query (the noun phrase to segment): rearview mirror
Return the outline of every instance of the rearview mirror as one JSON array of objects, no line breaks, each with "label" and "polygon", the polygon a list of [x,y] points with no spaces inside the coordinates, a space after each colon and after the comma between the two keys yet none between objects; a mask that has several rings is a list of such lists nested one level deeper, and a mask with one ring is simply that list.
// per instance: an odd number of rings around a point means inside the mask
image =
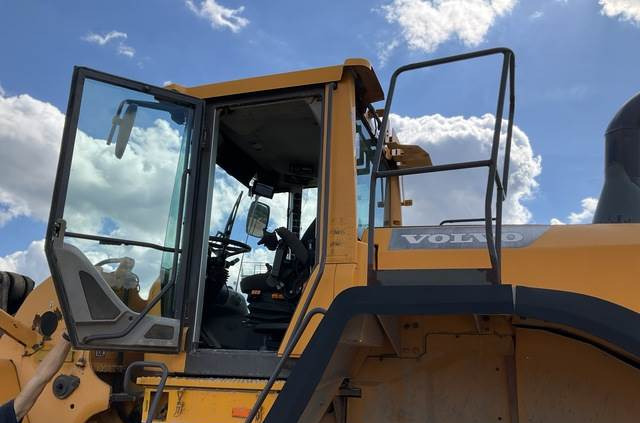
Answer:
[{"label": "rearview mirror", "polygon": [[257,201],[252,202],[248,214],[246,222],[246,230],[247,234],[256,237],[262,237],[264,229],[267,227],[269,221],[270,211],[270,207],[267,205],[256,200]]},{"label": "rearview mirror", "polygon": [[[112,126],[107,141],[107,145],[111,144],[115,130],[118,128],[115,151],[115,156],[119,159],[121,159],[123,155],[129,140],[137,112],[138,105],[129,103],[125,99],[119,106],[115,115],[112,120]],[[119,117],[121,111],[125,103],[128,103],[128,105],[122,117]]]}]

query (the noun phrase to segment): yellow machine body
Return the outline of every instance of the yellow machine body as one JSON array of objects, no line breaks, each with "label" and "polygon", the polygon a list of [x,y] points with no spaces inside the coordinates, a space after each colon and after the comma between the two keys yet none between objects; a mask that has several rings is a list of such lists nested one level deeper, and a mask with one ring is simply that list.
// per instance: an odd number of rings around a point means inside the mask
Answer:
[{"label": "yellow machine body", "polygon": [[[322,374],[308,398],[300,391],[301,412],[296,421],[308,423],[511,422],[636,422],[640,413],[640,358],[631,349],[604,338],[594,322],[594,333],[570,322],[530,318],[507,312],[435,311],[431,313],[356,313],[344,321],[322,367]],[[327,197],[318,191],[319,210],[328,207],[326,216],[318,215],[318,244],[327,246],[324,267],[315,266],[308,280],[318,279],[317,290],[306,284],[291,322],[298,321],[301,312],[317,308],[330,309],[346,295],[368,287],[367,237],[358,235],[356,165],[354,145],[356,107],[383,99],[382,89],[368,61],[350,58],[344,65],[195,87],[170,86],[174,90],[203,100],[306,86],[323,86],[331,99],[330,122],[325,122],[322,151],[329,162],[320,175],[330,181]],[[142,394],[135,399],[116,398],[128,363],[142,359],[166,364],[169,373],[154,421],[181,423],[228,423],[245,421],[268,378],[194,375],[188,369],[187,327],[178,353],[73,350],[60,372],[79,377],[80,385],[67,399],[57,399],[48,386],[25,421],[32,423],[46,423],[50,421],[127,423],[137,405],[140,420],[145,422],[161,376],[146,371],[135,380]],[[539,226],[537,236],[526,245],[514,248],[502,244],[502,283],[512,297],[512,307],[519,301],[520,288],[545,289],[587,297],[619,308],[631,315],[640,313],[640,224]],[[389,177],[385,211],[385,227],[375,228],[375,271],[409,277],[424,270],[475,269],[490,267],[486,248],[393,248],[394,230],[402,227],[401,202],[398,177]],[[61,307],[50,278],[38,285],[14,317],[0,320],[5,333],[0,340],[0,402],[12,398],[30,377],[51,343],[33,330],[35,316]],[[323,333],[330,333],[321,315],[314,316],[291,350],[288,376],[279,377],[256,414],[254,422],[274,422],[269,413],[289,385],[304,379],[295,369],[326,339],[315,339]],[[291,323],[276,354],[282,357],[296,329]],[[416,163],[432,164],[421,149],[407,149],[407,157],[416,157]],[[421,240],[421,227],[413,227],[412,241]],[[439,240],[436,226],[423,232]],[[36,339],[38,345],[27,345],[19,339]],[[62,321],[55,335],[64,330]],[[301,310],[310,295],[307,310]],[[518,227],[506,225],[505,232]]]}]

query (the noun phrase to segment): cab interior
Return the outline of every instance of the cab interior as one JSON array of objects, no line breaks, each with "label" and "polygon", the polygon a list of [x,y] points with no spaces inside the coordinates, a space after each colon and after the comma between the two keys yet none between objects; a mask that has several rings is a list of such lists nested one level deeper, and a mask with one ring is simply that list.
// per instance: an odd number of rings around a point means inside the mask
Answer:
[{"label": "cab interior", "polygon": [[[219,122],[216,166],[227,174],[223,177],[234,178],[252,201],[246,216],[238,212],[241,192],[232,210],[220,210],[216,204],[211,204],[212,213],[227,213],[225,227],[212,234],[209,241],[200,341],[201,348],[241,349],[246,350],[276,350],[279,346],[293,314],[303,288],[315,263],[315,218],[305,227],[301,227],[302,191],[318,188],[322,133],[322,95],[311,94],[218,107]],[[242,276],[236,290],[228,277],[232,267],[242,265],[242,255],[259,246],[247,244],[249,235],[259,240],[262,225],[271,232],[276,228],[268,222],[268,214],[275,212],[266,206],[270,197],[287,195],[286,210],[279,210],[280,215],[286,212],[286,226],[285,237],[278,235],[273,262],[266,264],[266,271]],[[248,230],[256,205],[267,211],[267,221],[260,224],[258,229]],[[232,239],[233,227],[244,219],[248,235],[242,239]],[[271,207],[283,207],[282,202],[271,202]]]}]

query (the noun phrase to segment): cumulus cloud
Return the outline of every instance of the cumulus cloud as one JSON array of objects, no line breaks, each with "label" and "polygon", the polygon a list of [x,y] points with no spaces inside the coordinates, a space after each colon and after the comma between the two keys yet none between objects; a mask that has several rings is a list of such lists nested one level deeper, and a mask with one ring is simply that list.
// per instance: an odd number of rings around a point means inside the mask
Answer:
[{"label": "cumulus cloud", "polygon": [[[582,209],[577,212],[572,212],[567,216],[568,224],[587,224],[592,222],[595,211],[598,203],[598,198],[588,197],[581,200],[581,205]],[[565,224],[564,221],[557,218],[552,218],[550,222],[552,225],[557,224]]]},{"label": "cumulus cloud", "polygon": [[[413,199],[413,206],[403,209],[404,224],[411,225],[437,224],[444,219],[471,218],[479,218],[484,216],[484,197],[487,173],[486,168],[480,170],[454,171],[404,177],[405,194],[407,199]],[[401,143],[417,144],[430,153],[434,165],[465,161],[487,159],[490,154],[495,119],[492,114],[468,118],[460,116],[446,117],[438,114],[412,118],[391,114],[391,124],[397,133]],[[538,186],[536,178],[541,172],[541,157],[534,154],[528,137],[520,128],[514,126],[513,133],[508,197],[503,206],[503,219],[505,223],[527,223],[532,219],[532,215],[525,202],[532,199]],[[503,158],[504,140],[500,152],[500,161]],[[502,125],[504,138],[506,131],[506,121]]]},{"label": "cumulus cloud", "polygon": [[601,5],[601,13],[606,16],[624,21],[630,21],[640,25],[640,0],[599,0],[599,4]]},{"label": "cumulus cloud", "polygon": [[81,39],[84,41],[102,46],[106,45],[113,41],[119,40],[116,50],[118,54],[131,58],[135,57],[135,49],[124,42],[128,37],[126,33],[114,30],[107,33],[101,34],[90,32]]},{"label": "cumulus cloud", "polygon": [[249,24],[249,20],[241,15],[244,10],[244,5],[234,9],[228,8],[219,4],[216,0],[205,0],[199,1],[186,0],[186,4],[190,10],[200,17],[208,20],[214,29],[226,28],[234,32],[238,32]]},{"label": "cumulus cloud", "polygon": [[2,86],[1,84],[0,86],[0,97],[4,96],[5,95],[5,91],[3,87]]},{"label": "cumulus cloud", "polygon": [[33,241],[26,250],[12,253],[0,258],[0,270],[9,271],[29,276],[37,283],[45,279],[50,274],[44,251],[44,239]]},{"label": "cumulus cloud", "polygon": [[8,97],[0,96],[0,144],[2,148],[2,166],[0,166],[0,227],[15,218],[23,216],[42,221],[47,219],[49,210],[54,176],[58,158],[59,147],[64,123],[64,115],[54,106],[26,95]]},{"label": "cumulus cloud", "polygon": [[[453,38],[457,38],[467,46],[472,47],[481,44],[484,40],[489,30],[495,23],[496,19],[505,15],[511,11],[518,0],[396,0],[381,7],[387,22],[399,25],[402,36],[410,49],[422,51],[429,53],[434,51],[443,43]],[[389,51],[383,53],[388,57]]]}]

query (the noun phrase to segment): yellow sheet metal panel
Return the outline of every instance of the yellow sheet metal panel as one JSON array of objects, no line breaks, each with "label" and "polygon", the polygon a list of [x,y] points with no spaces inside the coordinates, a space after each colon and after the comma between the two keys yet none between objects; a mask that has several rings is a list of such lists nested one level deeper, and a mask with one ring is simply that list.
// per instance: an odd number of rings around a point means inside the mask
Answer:
[{"label": "yellow sheet metal panel", "polygon": [[3,404],[10,400],[15,398],[20,391],[20,387],[15,367],[12,361],[7,359],[0,359],[0,379],[3,383],[0,383],[0,404]]},{"label": "yellow sheet metal panel", "polygon": [[517,389],[520,422],[557,422],[570,423],[601,422],[629,423],[639,421],[640,411],[640,402],[638,398],[640,391],[640,370],[629,365],[586,343],[543,331],[528,329],[517,329],[516,343]]},{"label": "yellow sheet metal panel", "polygon": [[327,257],[327,263],[356,263],[356,254],[357,226],[356,221],[356,185],[354,145],[355,129],[355,83],[351,75],[345,75],[333,91],[332,116],[330,140],[330,174],[329,223]]},{"label": "yellow sheet metal panel", "polygon": [[[68,423],[84,423],[92,416],[109,408],[110,387],[97,376],[91,366],[89,351],[74,351],[64,364],[59,373],[78,376],[81,381],[77,389],[68,397],[62,400],[56,398],[53,394],[51,383],[47,384],[39,398],[28,415],[28,422],[33,423],[50,423],[53,416],[58,421]],[[24,385],[34,374],[39,363],[51,347],[48,342],[42,350],[32,355],[24,355],[24,348],[11,338],[4,336],[0,340],[0,353],[3,358],[12,360],[15,365],[16,371],[20,385]],[[35,314],[41,314],[47,311],[55,311],[59,307],[51,278],[49,278],[37,286],[27,298],[16,315],[16,319],[26,325],[30,326]],[[65,329],[62,320],[52,338],[59,339],[61,332]],[[56,414],[51,415],[54,409]]]},{"label": "yellow sheet metal panel", "polygon": [[[242,423],[247,416],[259,393],[265,384],[266,380],[244,379],[170,377],[168,381],[158,410],[165,410],[157,414],[154,421],[172,423]],[[148,414],[151,394],[155,392],[153,388],[159,381],[159,377],[144,377],[138,379],[138,383],[150,386],[145,389],[142,421],[146,420]],[[262,406],[254,422],[262,422],[283,386],[283,381],[277,381]]]},{"label": "yellow sheet metal panel", "polygon": [[[640,269],[640,224],[600,224],[596,225],[551,225],[534,241],[526,247],[509,248],[503,243],[502,255],[503,259],[502,272],[503,283],[575,292],[600,298],[640,312],[640,286],[637,282]],[[379,246],[378,253],[379,268],[392,270],[413,269],[486,268],[490,266],[486,249],[389,249],[392,228],[378,228],[376,232],[376,242]]]},{"label": "yellow sheet metal panel", "polygon": [[33,348],[40,342],[39,335],[29,327],[6,312],[0,308],[0,331],[11,337],[23,345],[29,348]]},{"label": "yellow sheet metal panel", "polygon": [[192,87],[187,87],[177,84],[171,84],[167,88],[203,99],[287,88],[297,87],[341,81],[345,70],[353,71],[360,79],[363,85],[365,102],[375,102],[384,99],[383,91],[370,63],[365,59],[347,59],[343,65],[339,65],[277,74],[241,79],[232,81],[200,85]]},{"label": "yellow sheet metal panel", "polygon": [[508,381],[504,365],[505,357],[513,353],[511,338],[492,335],[441,335],[433,334],[424,339],[416,339],[416,344],[427,345],[427,351],[412,359],[405,359],[371,355],[365,362],[358,374],[351,381],[351,385],[362,388],[362,397],[348,400],[348,422],[353,423],[387,423],[392,422],[415,423],[428,421],[436,423],[479,422],[507,422],[510,415]]}]

